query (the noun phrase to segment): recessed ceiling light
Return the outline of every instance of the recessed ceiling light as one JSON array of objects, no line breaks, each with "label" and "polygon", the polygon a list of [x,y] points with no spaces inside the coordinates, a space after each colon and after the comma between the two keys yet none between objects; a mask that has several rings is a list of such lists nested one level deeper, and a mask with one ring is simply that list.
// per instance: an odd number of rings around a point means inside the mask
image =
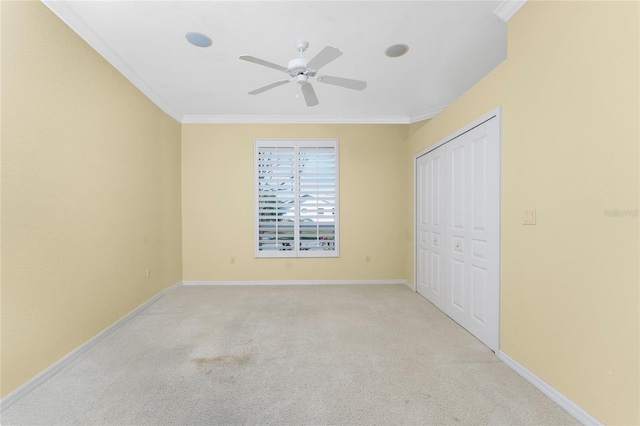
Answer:
[{"label": "recessed ceiling light", "polygon": [[389,46],[385,51],[385,55],[389,57],[398,57],[403,55],[407,53],[409,49],[409,46],[405,44],[396,44]]},{"label": "recessed ceiling light", "polygon": [[185,36],[187,40],[193,45],[200,47],[208,47],[212,45],[212,39],[208,36],[202,33],[196,32],[188,32]]}]

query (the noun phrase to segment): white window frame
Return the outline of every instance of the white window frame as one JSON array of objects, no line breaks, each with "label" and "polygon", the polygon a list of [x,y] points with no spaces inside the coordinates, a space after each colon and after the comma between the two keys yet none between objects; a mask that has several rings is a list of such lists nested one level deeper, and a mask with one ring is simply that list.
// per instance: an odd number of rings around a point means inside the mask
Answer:
[{"label": "white window frame", "polygon": [[[312,258],[339,257],[339,139],[254,139],[254,245],[256,258]],[[335,195],[334,218],[334,237],[332,249],[328,250],[301,250],[299,242],[300,230],[300,215],[301,209],[299,201],[300,197],[299,190],[299,181],[298,148],[331,147],[335,149]],[[293,250],[260,250],[259,222],[260,218],[259,207],[259,171],[258,156],[259,148],[294,148],[294,208],[294,233]]]}]

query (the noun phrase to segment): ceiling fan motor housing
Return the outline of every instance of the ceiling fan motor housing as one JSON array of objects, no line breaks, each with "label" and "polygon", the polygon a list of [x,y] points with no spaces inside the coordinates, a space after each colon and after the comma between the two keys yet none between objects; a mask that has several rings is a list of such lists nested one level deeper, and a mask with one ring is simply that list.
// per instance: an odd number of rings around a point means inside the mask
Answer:
[{"label": "ceiling fan motor housing", "polygon": [[299,75],[305,74],[309,60],[305,58],[296,58],[289,61],[287,67],[289,71],[288,72],[291,77],[295,77]]}]

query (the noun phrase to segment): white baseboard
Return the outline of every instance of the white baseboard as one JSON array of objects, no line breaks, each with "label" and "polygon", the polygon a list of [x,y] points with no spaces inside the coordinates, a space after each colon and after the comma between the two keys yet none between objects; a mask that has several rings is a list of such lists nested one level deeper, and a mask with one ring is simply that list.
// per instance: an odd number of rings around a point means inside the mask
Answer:
[{"label": "white baseboard", "polygon": [[373,280],[364,279],[362,280],[243,280],[220,280],[214,281],[210,280],[194,281],[182,281],[183,286],[251,286],[274,285],[364,285],[404,284],[408,285],[406,280],[401,279]]},{"label": "white baseboard", "polygon": [[127,314],[123,317],[65,356],[43,371],[15,390],[0,400],[0,413],[43,383],[67,365],[76,359],[127,322],[147,308],[163,296],[172,291],[182,286],[182,283],[178,283],[157,294]]},{"label": "white baseboard", "polygon": [[602,423],[592,416],[579,406],[539,377],[502,351],[498,351],[498,356],[503,362],[514,370],[533,385],[541,391],[584,425],[602,425]]}]

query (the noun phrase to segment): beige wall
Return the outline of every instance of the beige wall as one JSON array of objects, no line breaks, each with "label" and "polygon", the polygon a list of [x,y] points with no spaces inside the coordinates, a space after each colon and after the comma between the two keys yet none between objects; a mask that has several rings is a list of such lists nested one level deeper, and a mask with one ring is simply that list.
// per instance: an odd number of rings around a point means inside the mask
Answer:
[{"label": "beige wall", "polygon": [[[2,396],[6,395],[154,295],[181,280],[180,143],[180,124],[163,113],[45,7],[39,2],[2,2],[1,32],[2,74],[2,224],[2,288],[1,313],[2,325],[1,371]],[[146,267],[151,267],[151,279],[146,278]]]},{"label": "beige wall", "polygon": [[[402,209],[405,205],[406,190],[404,180],[406,125],[274,125],[185,124],[182,133],[183,253],[184,280],[258,280],[321,279],[327,280],[354,279],[404,279],[405,262],[403,246],[405,219]],[[255,138],[297,138],[339,138],[340,171],[340,257],[316,259],[254,259],[253,146]],[[236,264],[231,264],[231,256],[236,257]],[[365,256],[370,256],[370,263],[365,263]]]},{"label": "beige wall", "polygon": [[[606,217],[605,210],[637,210],[639,206],[639,77],[639,2],[529,2],[508,22],[508,59],[438,116],[414,132],[408,142],[407,169],[416,153],[500,104],[503,109],[502,140],[502,228],[501,349],[601,421],[610,424],[639,424],[640,337],[639,320],[639,217]],[[522,213],[525,208],[537,208],[537,226],[522,226]],[[413,263],[407,263],[406,276],[412,279]],[[407,253],[412,253],[412,241],[406,240]],[[409,197],[409,212],[414,208]],[[406,185],[413,185],[408,175]]]}]

